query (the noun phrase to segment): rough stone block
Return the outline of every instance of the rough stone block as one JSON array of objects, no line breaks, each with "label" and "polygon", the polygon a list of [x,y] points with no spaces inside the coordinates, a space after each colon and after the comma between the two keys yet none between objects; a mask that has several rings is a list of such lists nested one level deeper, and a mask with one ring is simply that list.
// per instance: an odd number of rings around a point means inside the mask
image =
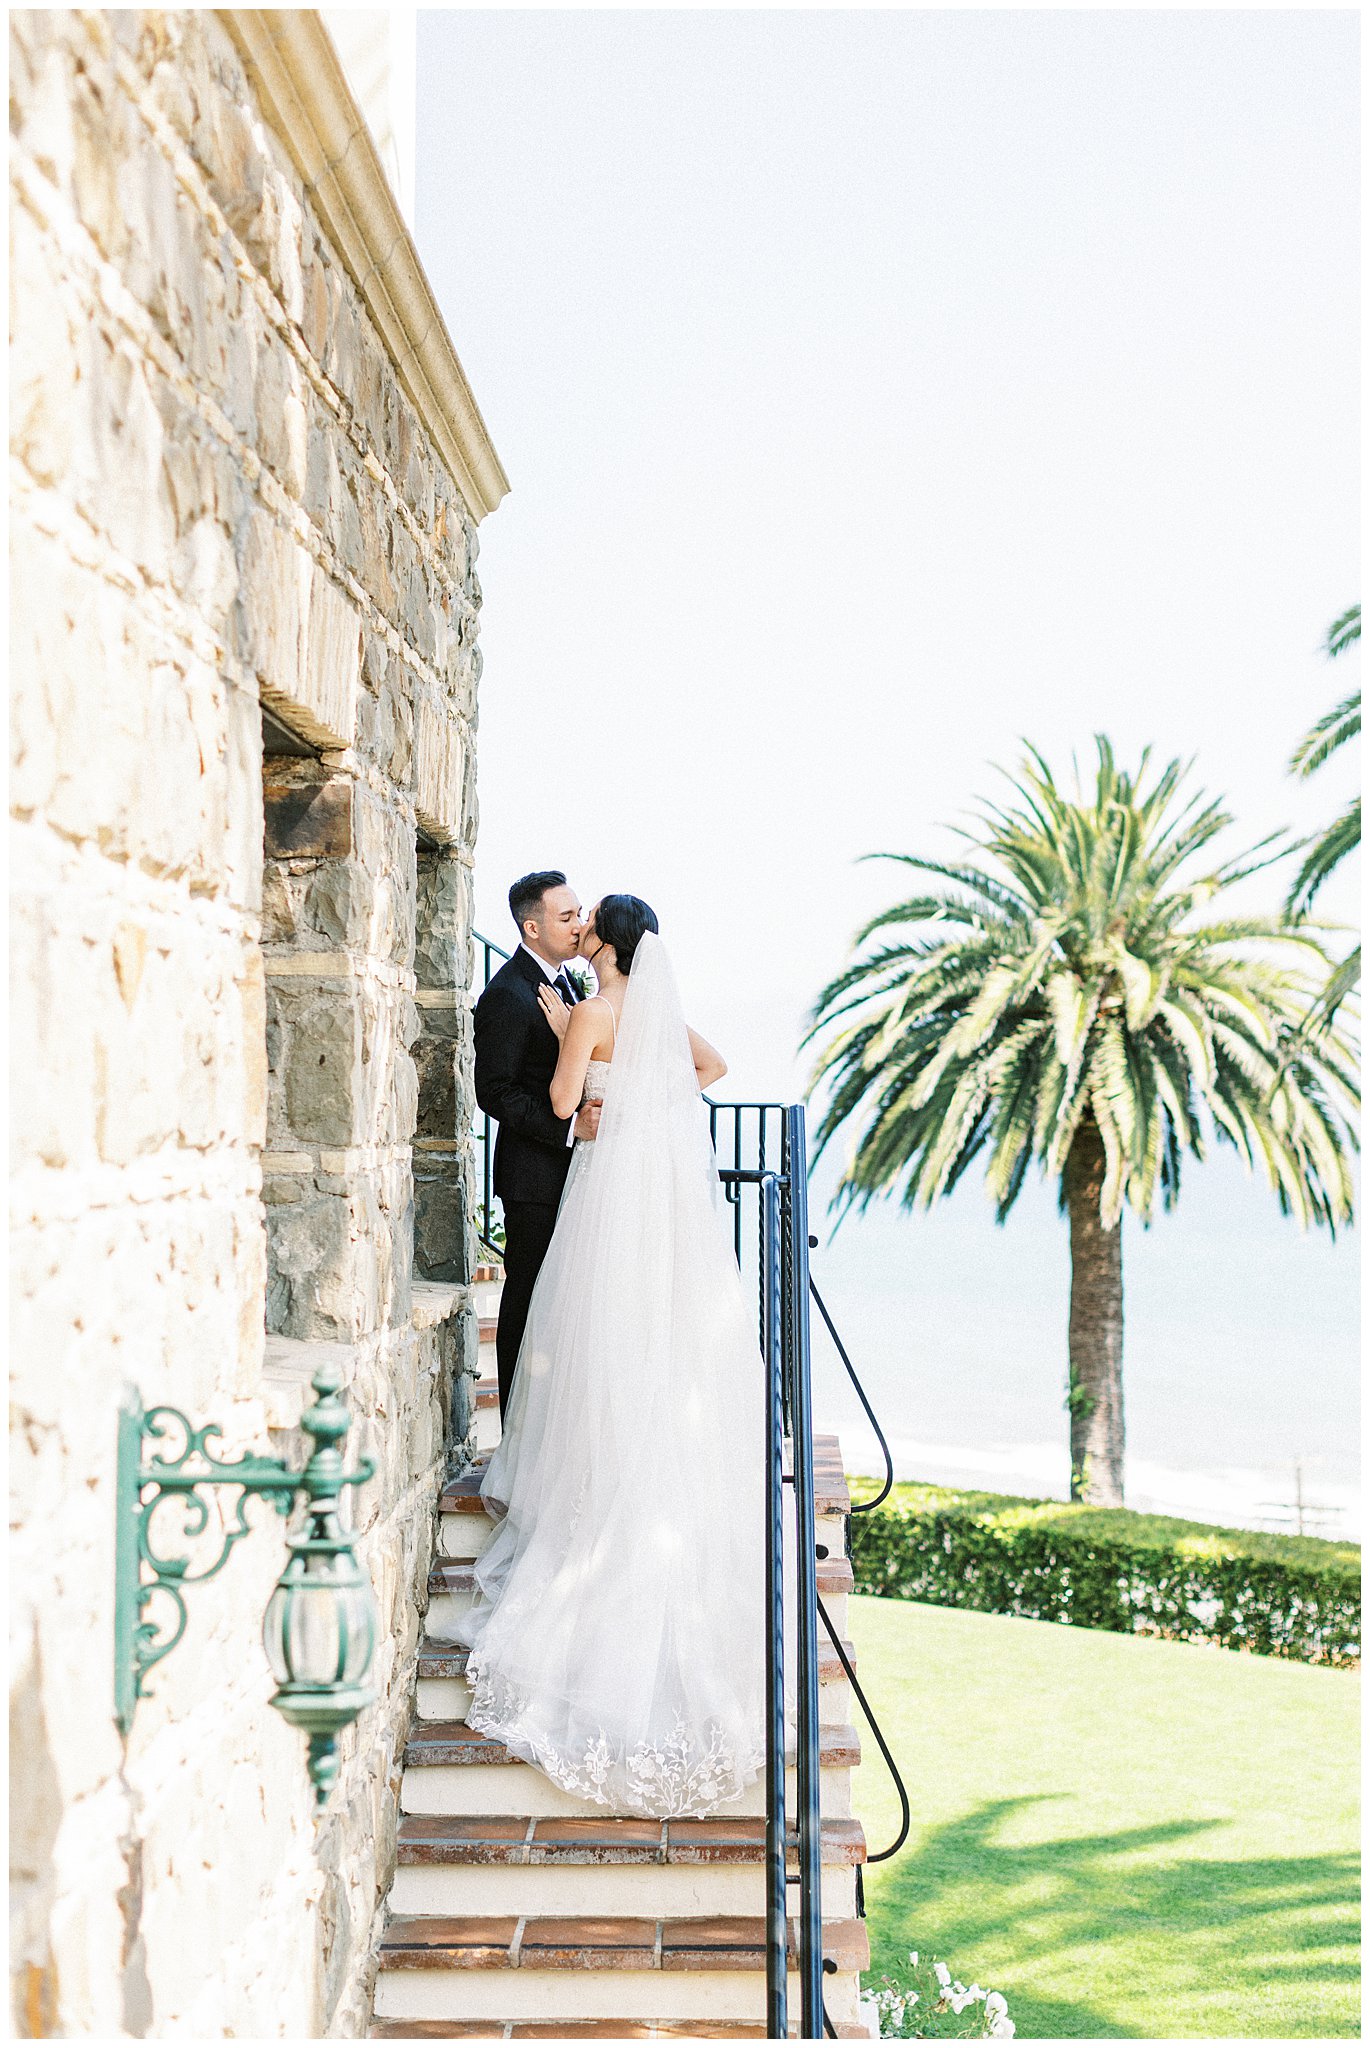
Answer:
[{"label": "rough stone block", "polygon": [[366,906],[369,895],[368,878],[358,864],[331,860],[306,877],[302,909],[304,927],[331,944],[365,946],[367,927]]},{"label": "rough stone block", "polygon": [[415,952],[415,972],[420,989],[455,990],[465,986],[469,975],[471,916],[470,875],[463,862],[449,855],[425,852],[419,857]]},{"label": "rough stone block", "polygon": [[249,1143],[261,1146],[266,1140],[269,1074],[266,1045],[266,1007],[264,963],[259,949],[253,946],[247,953],[237,981],[241,1006],[241,1037],[244,1071],[244,1133]]},{"label": "rough stone block", "polygon": [[455,843],[461,836],[464,758],[463,731],[457,719],[425,689],[415,696],[415,807],[424,829],[444,843]]},{"label": "rough stone block", "polygon": [[312,578],[306,624],[306,656],[304,666],[305,704],[314,710],[322,725],[341,736],[349,746],[355,735],[361,652],[361,621],[351,599],[316,568]]},{"label": "rough stone block", "polygon": [[266,1211],[269,1252],[266,1322],[269,1332],[284,1337],[346,1339],[353,1335],[355,1323],[349,1206],[344,1197],[315,1195],[301,1190],[302,1200],[286,1206],[274,1205]]},{"label": "rough stone block", "polygon": [[352,782],[346,777],[328,774],[320,763],[272,758],[264,778],[265,851],[273,859],[291,856],[339,857],[350,853],[352,845]]},{"label": "rough stone block", "polygon": [[457,1109],[457,1079],[453,1041],[449,1039],[424,1037],[415,1049],[415,1063],[418,1079],[418,1102],[416,1135],[423,1138],[445,1139],[455,1144],[458,1138]]},{"label": "rough stone block", "polygon": [[23,205],[11,209],[10,267],[12,306],[9,370],[11,449],[38,484],[57,485],[71,472],[76,454],[80,415],[70,396],[79,376],[82,351],[80,332],[86,314],[76,290],[56,274],[59,258],[41,228]]},{"label": "rough stone block", "polygon": [[354,1141],[363,1094],[362,1057],[362,1020],[355,990],[334,988],[302,995],[291,989],[287,998],[289,1029],[285,1047],[284,1088],[285,1123],[297,1140],[344,1146]]},{"label": "rough stone block", "polygon": [[244,660],[257,676],[266,702],[279,707],[287,723],[313,744],[325,747],[349,747],[355,737],[356,699],[360,672],[360,621],[349,599],[333,585],[299,544],[265,510],[254,510],[239,542],[239,600],[234,613],[237,642]]},{"label": "rough stone block", "polygon": [[417,1169],[414,1182],[414,1270],[421,1280],[466,1284],[470,1278],[467,1213],[464,1189],[459,1179]]},{"label": "rough stone block", "polygon": [[297,501],[303,494],[307,463],[307,428],[309,416],[304,375],[298,363],[281,349],[263,349],[257,358],[253,408],[257,423],[259,452],[287,493]]}]

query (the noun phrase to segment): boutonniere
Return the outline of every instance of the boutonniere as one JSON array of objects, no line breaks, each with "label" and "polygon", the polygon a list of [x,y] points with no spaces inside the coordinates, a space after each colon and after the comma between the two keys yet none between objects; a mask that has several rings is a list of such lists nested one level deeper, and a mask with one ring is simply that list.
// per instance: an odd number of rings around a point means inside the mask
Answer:
[{"label": "boutonniere", "polygon": [[595,989],[588,968],[567,968],[567,977],[577,994],[579,1000],[583,1001],[595,993]]}]

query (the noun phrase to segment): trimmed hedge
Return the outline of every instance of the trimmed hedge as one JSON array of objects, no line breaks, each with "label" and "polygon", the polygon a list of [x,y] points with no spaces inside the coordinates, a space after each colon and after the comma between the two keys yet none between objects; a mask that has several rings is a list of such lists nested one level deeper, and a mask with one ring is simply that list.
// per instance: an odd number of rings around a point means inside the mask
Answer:
[{"label": "trimmed hedge", "polygon": [[[857,1592],[1219,1646],[1320,1664],[1355,1666],[1360,1650],[1360,1551],[1357,1545],[1223,1528],[1171,1518],[1059,1502],[901,1483],[878,1510],[851,1516],[851,1552]],[[871,1484],[853,1480],[855,1498]]]}]

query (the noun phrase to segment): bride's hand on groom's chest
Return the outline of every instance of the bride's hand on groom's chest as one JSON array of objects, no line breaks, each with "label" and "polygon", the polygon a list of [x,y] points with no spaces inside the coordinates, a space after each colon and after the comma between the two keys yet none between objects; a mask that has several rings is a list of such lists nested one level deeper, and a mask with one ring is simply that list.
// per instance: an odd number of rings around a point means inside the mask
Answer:
[{"label": "bride's hand on groom's chest", "polygon": [[537,990],[537,1000],[540,1013],[559,1042],[563,1040],[570,1021],[570,1009],[554,988],[544,981]]}]

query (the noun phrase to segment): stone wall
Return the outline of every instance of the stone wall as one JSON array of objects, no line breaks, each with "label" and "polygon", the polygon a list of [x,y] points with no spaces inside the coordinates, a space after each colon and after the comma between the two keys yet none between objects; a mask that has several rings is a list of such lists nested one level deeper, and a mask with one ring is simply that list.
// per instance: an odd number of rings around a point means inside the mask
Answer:
[{"label": "stone wall", "polygon": [[[393,1860],[395,1800],[439,1476],[462,1456],[477,1338],[469,1301],[469,949],[478,591],[474,520],[255,88],[224,18],[212,12],[12,13],[12,1000],[14,1185],[11,1626],[13,2031],[21,2036],[316,2037],[363,2031],[377,1918]],[[309,1371],[324,1356],[342,1364],[356,1423],[350,1448],[379,1462],[355,1509],[383,1621],[378,1703],[348,1736],[334,1801],[316,1824],[299,1737],[271,1710],[260,1618],[283,1558],[280,1523],[263,1503],[223,1575],[191,1594],[188,1635],[155,1674],[126,1742],[112,1720],[115,1411],[123,1383],[224,1428],[224,1449],[292,1449]],[[417,1269],[412,1144],[423,1131]]]}]

